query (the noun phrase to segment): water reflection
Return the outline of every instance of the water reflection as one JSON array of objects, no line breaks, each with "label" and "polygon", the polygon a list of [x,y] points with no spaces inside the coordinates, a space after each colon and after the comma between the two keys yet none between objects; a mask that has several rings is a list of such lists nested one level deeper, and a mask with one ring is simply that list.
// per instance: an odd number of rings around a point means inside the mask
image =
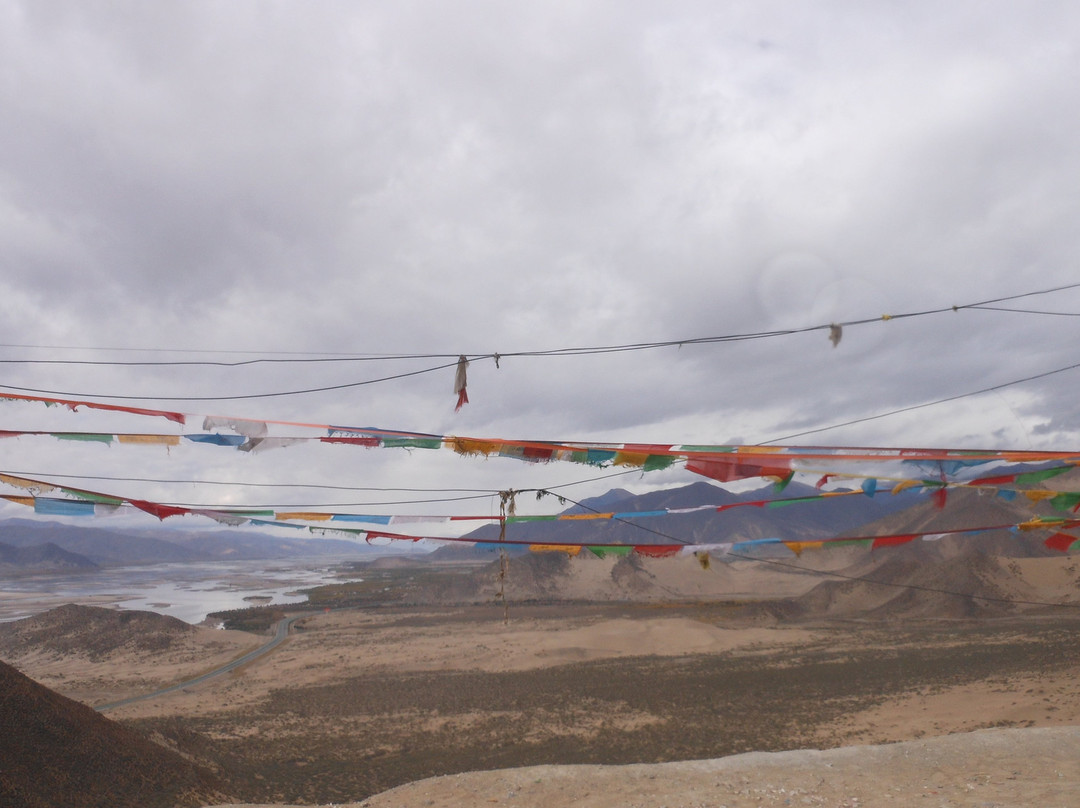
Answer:
[{"label": "water reflection", "polygon": [[146,610],[172,616],[190,623],[200,623],[209,613],[255,605],[300,603],[307,599],[298,589],[347,580],[358,580],[359,576],[341,577],[342,569],[332,562],[305,565],[300,562],[247,561],[235,562],[177,563],[106,569],[90,573],[37,575],[0,580],[0,620],[20,619],[68,603],[91,605],[115,605],[125,609]]}]

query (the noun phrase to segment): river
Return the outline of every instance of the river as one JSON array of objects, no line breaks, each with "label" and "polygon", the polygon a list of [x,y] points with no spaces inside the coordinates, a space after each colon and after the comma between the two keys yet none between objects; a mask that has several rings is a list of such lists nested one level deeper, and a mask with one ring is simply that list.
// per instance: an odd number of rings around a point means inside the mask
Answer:
[{"label": "river", "polygon": [[281,560],[175,563],[109,568],[88,573],[32,575],[0,578],[0,622],[24,618],[67,603],[152,611],[195,624],[202,622],[210,613],[256,605],[301,603],[308,599],[298,590],[319,585],[361,579],[358,575],[342,577],[342,571],[334,560],[321,559],[316,562]]}]

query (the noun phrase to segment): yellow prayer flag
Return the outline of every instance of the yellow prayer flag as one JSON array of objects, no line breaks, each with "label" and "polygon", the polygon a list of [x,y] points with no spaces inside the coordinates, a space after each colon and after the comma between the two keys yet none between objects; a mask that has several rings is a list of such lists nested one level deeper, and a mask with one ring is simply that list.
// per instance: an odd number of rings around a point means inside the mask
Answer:
[{"label": "yellow prayer flag", "polygon": [[118,443],[127,444],[162,445],[173,446],[179,445],[181,436],[175,435],[143,434],[117,434]]},{"label": "yellow prayer flag", "polygon": [[46,492],[55,490],[56,486],[27,479],[4,474],[0,474],[0,482],[16,487],[34,491]]},{"label": "yellow prayer flag", "polygon": [[530,544],[529,550],[536,553],[545,552],[561,552],[571,556],[575,556],[579,554],[581,550],[581,545],[563,545],[541,544]]},{"label": "yellow prayer flag", "polygon": [[799,557],[804,550],[811,549],[822,549],[824,541],[784,541],[784,545]]},{"label": "yellow prayer flag", "polygon": [[1027,490],[1022,492],[1031,502],[1036,503],[1052,498],[1058,495],[1058,492],[1040,489],[1035,490]]},{"label": "yellow prayer flag", "polygon": [[501,441],[479,440],[453,437],[448,439],[450,447],[456,452],[463,455],[481,455],[486,456],[499,453],[505,444]]}]

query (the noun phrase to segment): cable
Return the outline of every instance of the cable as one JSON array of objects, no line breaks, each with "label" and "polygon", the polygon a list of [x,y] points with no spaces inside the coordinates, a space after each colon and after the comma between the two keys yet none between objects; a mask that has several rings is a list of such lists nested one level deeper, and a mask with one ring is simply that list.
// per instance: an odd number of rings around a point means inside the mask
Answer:
[{"label": "cable", "polygon": [[1018,313],[1054,316],[1076,317],[1080,317],[1080,313],[1064,312],[1055,312],[1036,310],[1021,309],[1000,307],[984,306],[970,306],[966,308],[981,310]]},{"label": "cable", "polygon": [[138,366],[169,367],[186,366],[237,367],[259,364],[328,363],[377,361],[403,359],[417,359],[450,358],[450,354],[438,355],[402,355],[360,356],[348,355],[328,357],[290,358],[262,358],[236,361],[232,362],[192,360],[158,361],[73,360],[67,359],[0,359],[0,364],[67,365],[96,366]]},{"label": "cable", "polygon": [[[173,502],[161,503],[170,505],[211,509],[216,508],[265,509],[269,508],[358,507],[372,505],[420,504],[480,499],[499,494],[501,489],[369,487],[302,483],[259,483],[215,480],[177,479],[96,475],[61,474],[45,472],[31,472],[3,470],[0,474],[14,477],[31,478],[45,482],[49,479],[95,480],[117,482],[134,482],[160,484],[201,485],[264,488],[290,488],[335,491],[403,492],[408,493],[458,493],[472,496],[361,503],[330,503],[294,505],[193,505]],[[550,491],[604,480],[629,474],[641,473],[641,469],[630,469],[608,474],[547,487],[543,489],[526,489],[531,492],[539,490]]]},{"label": "cable", "polygon": [[[1080,287],[1080,282],[1062,286],[967,304],[891,315],[810,326],[802,328],[658,342],[472,355],[471,360],[491,358],[498,362],[502,357],[580,356],[730,342],[804,333],[811,331],[829,329],[836,325],[847,327],[885,320],[901,319],[986,306],[993,303],[1056,292]],[[84,393],[2,385],[0,389],[56,396],[146,401],[228,401],[273,398],[343,390],[420,375],[457,366],[456,360],[429,368],[355,382],[295,390],[221,396],[148,396]],[[79,360],[0,360],[4,362],[53,364],[127,365],[169,366],[206,364],[211,365],[236,366],[267,362],[350,361],[347,357],[328,359],[324,357],[289,360],[275,359],[259,359],[233,363],[207,362],[125,362],[121,363]],[[377,359],[453,358],[448,354],[394,354],[352,357],[353,361],[369,361]],[[790,436],[796,437],[836,427],[827,427]],[[863,419],[870,420],[894,413]]]},{"label": "cable", "polygon": [[162,501],[155,504],[193,509],[214,510],[296,510],[313,508],[348,507],[377,507],[399,505],[433,504],[486,499],[490,497],[489,493],[450,497],[362,502],[341,502],[292,504],[282,503],[238,505],[234,503],[189,503],[169,501]]},{"label": "cable", "polygon": [[1028,297],[1068,290],[1076,288],[1080,288],[1080,283],[1073,283],[1047,289],[1023,293],[987,300],[954,308],[964,308],[980,306]]},{"label": "cable", "polygon": [[246,487],[320,489],[324,490],[393,492],[432,493],[476,493],[486,495],[499,492],[493,489],[435,488],[410,488],[344,486],[325,484],[285,483],[262,483],[234,481],[187,479],[172,479],[94,475],[60,474],[44,472],[1,471],[0,474],[16,477],[48,478],[137,482],[161,484],[189,484]]},{"label": "cable", "polygon": [[255,394],[246,394],[226,396],[144,396],[88,393],[84,394],[4,385],[0,385],[0,389],[68,397],[85,398],[102,398],[118,400],[185,401],[225,401],[280,397],[338,390],[352,388],[419,375],[457,366],[457,361],[424,369],[374,379],[315,388]]},{"label": "cable", "polygon": [[994,391],[1075,369],[1080,368],[1080,363],[1070,365],[1042,373],[977,390],[905,407],[879,414],[857,418],[823,427],[807,430],[778,437],[761,442],[755,445],[765,445],[852,425],[879,419],[906,412],[928,407]]},{"label": "cable", "polygon": [[[432,359],[456,359],[460,354],[440,353],[401,353],[365,354],[320,352],[271,352],[280,358],[262,356],[258,358],[231,362],[183,360],[163,361],[134,361],[27,359],[0,359],[2,364],[71,364],[97,366],[206,366],[237,367],[257,364],[346,362]],[[798,334],[830,328],[834,323],[828,323],[796,328],[661,341],[611,345],[571,347],[510,352],[465,354],[469,360],[510,357],[579,356],[750,340]],[[835,324],[848,327],[889,320],[895,320],[970,309],[994,310],[989,304],[1063,291],[1080,287],[1080,282],[1056,287],[1017,294],[973,303],[844,321]],[[33,348],[37,349],[205,353],[210,354],[259,354],[264,352],[192,349],[88,348],[84,347],[11,344],[0,344],[0,348]],[[170,398],[166,400],[227,400],[231,398],[266,397],[273,395],[289,395],[293,393],[195,399]],[[403,374],[356,384],[367,384],[399,378],[410,374]],[[1034,314],[1053,314],[1049,312],[1029,311]],[[999,309],[1003,311],[1023,311],[1012,309]]]}]

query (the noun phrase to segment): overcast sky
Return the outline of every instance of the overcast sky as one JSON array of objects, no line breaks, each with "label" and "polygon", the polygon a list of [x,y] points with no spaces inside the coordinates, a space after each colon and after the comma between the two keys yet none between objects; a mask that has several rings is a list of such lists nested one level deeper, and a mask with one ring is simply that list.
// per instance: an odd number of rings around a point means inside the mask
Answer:
[{"label": "overcast sky", "polygon": [[[1068,2],[539,2],[0,2],[0,359],[220,360],[311,355],[484,354],[643,343],[793,329],[957,306],[1080,282],[1080,93],[1080,5]],[[446,364],[444,359],[219,368],[6,364],[3,384],[116,403],[213,414],[489,437],[675,443],[757,443],[1012,382],[1078,363],[1078,318],[968,309],[847,327],[835,349],[824,330],[758,340],[587,356],[478,359],[469,367],[469,405],[454,413],[453,368],[325,393],[234,400],[178,401],[344,385]],[[46,438],[5,440],[3,470],[165,478],[433,487],[541,487],[596,476],[596,470],[461,459],[449,453],[296,446],[254,456],[205,447],[78,446]],[[1068,449],[1080,445],[1080,369],[978,395],[791,440],[837,445]],[[166,421],[77,414],[9,402],[0,414],[1,429],[179,431]],[[88,481],[85,487],[168,500],[283,504],[284,492]],[[690,481],[684,471],[630,476],[566,490],[569,495]],[[1080,289],[1002,302],[1007,307],[1080,314]],[[362,501],[358,493],[288,492],[289,504]]]}]

